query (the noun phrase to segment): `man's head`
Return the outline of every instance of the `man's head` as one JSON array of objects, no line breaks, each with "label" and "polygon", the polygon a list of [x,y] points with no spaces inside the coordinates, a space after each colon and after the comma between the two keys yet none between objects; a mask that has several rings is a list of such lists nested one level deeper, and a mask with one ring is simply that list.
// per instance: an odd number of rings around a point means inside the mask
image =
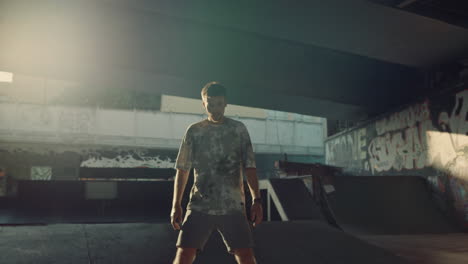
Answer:
[{"label": "man's head", "polygon": [[222,122],[224,115],[225,108],[227,105],[227,101],[226,99],[227,95],[226,90],[224,86],[217,82],[208,82],[203,88],[201,92],[202,102],[203,100],[203,105],[207,113],[209,120],[213,122]]}]

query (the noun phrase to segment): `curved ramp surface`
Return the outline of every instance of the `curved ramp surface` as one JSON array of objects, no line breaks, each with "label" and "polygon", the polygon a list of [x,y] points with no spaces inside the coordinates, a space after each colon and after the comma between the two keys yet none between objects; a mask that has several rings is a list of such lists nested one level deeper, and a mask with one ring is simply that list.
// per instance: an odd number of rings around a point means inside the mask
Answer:
[{"label": "curved ramp surface", "polygon": [[413,176],[326,176],[323,180],[323,187],[327,193],[328,204],[336,219],[338,225],[346,231],[353,233],[366,234],[407,234],[430,233],[443,233],[460,232],[455,223],[449,220],[436,205],[432,198],[429,188],[424,178]]},{"label": "curved ramp surface", "polygon": [[320,208],[316,206],[312,195],[301,179],[271,179],[269,180],[271,188],[267,191],[274,197],[273,201],[278,210],[282,209],[288,220],[314,220],[325,221],[320,211]]}]

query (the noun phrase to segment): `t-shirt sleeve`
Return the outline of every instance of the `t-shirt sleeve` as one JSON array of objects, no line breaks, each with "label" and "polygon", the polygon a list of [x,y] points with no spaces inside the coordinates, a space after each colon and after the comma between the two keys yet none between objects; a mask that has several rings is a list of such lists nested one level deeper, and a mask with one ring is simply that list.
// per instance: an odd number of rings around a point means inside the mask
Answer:
[{"label": "t-shirt sleeve", "polygon": [[255,154],[254,153],[253,148],[249,134],[247,129],[244,124],[243,126],[242,124],[241,134],[242,154],[242,163],[244,168],[256,168]]},{"label": "t-shirt sleeve", "polygon": [[178,154],[175,164],[174,168],[176,169],[189,170],[192,168],[193,158],[193,143],[190,126],[186,131],[181,143]]}]

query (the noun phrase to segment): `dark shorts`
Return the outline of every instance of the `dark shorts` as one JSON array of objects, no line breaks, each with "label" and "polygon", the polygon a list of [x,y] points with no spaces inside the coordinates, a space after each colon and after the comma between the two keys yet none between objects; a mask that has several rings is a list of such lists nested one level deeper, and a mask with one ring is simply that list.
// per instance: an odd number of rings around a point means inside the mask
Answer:
[{"label": "dark shorts", "polygon": [[252,232],[252,225],[248,220],[245,214],[243,213],[228,215],[211,215],[192,210],[188,210],[183,221],[176,246],[186,248],[197,248],[199,252],[203,249],[211,234],[216,229],[222,237],[228,251],[231,253],[233,249],[242,248],[249,248],[254,247],[254,244]]}]

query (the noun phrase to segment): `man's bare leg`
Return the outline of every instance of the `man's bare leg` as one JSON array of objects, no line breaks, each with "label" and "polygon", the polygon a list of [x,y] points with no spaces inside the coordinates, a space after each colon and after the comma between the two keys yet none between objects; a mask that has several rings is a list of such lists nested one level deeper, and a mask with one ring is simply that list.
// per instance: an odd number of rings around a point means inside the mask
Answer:
[{"label": "man's bare leg", "polygon": [[197,250],[196,248],[184,248],[178,247],[175,258],[173,262],[173,264],[192,264],[195,259]]},{"label": "man's bare leg", "polygon": [[241,248],[237,249],[234,249],[233,252],[235,256],[235,258],[238,263],[239,264],[255,264],[257,263],[254,256],[253,249],[251,248]]}]

